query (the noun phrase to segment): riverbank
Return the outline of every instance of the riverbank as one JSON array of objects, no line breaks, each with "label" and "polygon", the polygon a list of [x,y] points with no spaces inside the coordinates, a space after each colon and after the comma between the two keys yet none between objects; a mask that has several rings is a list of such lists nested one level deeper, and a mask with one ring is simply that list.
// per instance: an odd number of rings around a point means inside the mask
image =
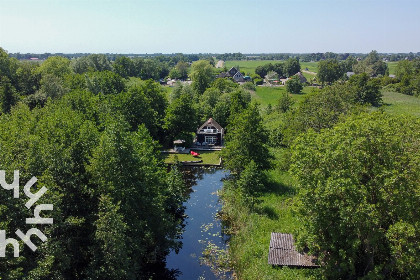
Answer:
[{"label": "riverbank", "polygon": [[268,264],[268,254],[271,232],[293,233],[298,227],[300,223],[296,216],[293,215],[292,208],[294,198],[297,192],[294,180],[288,172],[283,171],[278,168],[267,171],[268,183],[252,210],[238,195],[234,188],[230,187],[228,182],[225,182],[221,198],[223,202],[222,218],[227,226],[227,233],[231,234],[231,238],[229,244],[229,255],[234,267],[233,268],[239,279],[316,279],[319,274],[318,270],[310,269],[300,269],[284,267],[273,267]]}]

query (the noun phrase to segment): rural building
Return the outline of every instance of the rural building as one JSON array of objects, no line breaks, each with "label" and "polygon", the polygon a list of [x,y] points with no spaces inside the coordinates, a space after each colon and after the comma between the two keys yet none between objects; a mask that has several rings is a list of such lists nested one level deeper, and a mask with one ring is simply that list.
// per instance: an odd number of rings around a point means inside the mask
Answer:
[{"label": "rural building", "polygon": [[200,143],[200,145],[207,145],[205,144],[211,145],[215,145],[219,146],[222,145],[223,141],[224,134],[224,130],[216,121],[211,118],[210,117],[203,125],[199,127],[196,134],[197,134],[196,142]]},{"label": "rural building", "polygon": [[356,74],[353,72],[346,72],[347,77],[349,78],[354,75]]},{"label": "rural building", "polygon": [[232,67],[229,71],[220,73],[217,77],[218,78],[231,78],[236,82],[240,83],[241,82],[245,82],[246,80],[242,73],[237,69],[234,67]]},{"label": "rural building", "polygon": [[281,266],[302,267],[314,268],[319,267],[316,263],[316,259],[315,257],[300,253],[296,249],[294,243],[293,237],[291,234],[281,233],[272,232],[270,242],[268,260],[268,264]]},{"label": "rural building", "polygon": [[300,72],[299,71],[296,75],[295,73],[295,76],[298,76],[300,80],[301,83],[306,83],[307,81],[306,77]]}]

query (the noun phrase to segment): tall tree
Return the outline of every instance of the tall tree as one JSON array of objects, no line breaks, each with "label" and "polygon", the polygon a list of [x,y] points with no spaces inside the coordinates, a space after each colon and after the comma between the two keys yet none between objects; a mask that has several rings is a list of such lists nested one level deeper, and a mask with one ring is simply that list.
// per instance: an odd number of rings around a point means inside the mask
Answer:
[{"label": "tall tree", "polygon": [[239,175],[245,168],[244,163],[255,162],[257,169],[261,170],[270,167],[270,154],[267,145],[268,135],[262,123],[258,105],[254,103],[250,105],[247,109],[236,115],[230,122],[227,128],[226,143],[226,147],[222,152],[226,168],[230,170],[235,174]]},{"label": "tall tree", "polygon": [[303,225],[297,240],[307,245],[313,253],[319,256],[326,277],[333,279],[353,279],[365,277],[372,279],[415,279],[420,271],[420,264],[413,260],[420,257],[418,242],[420,219],[417,208],[420,203],[419,189],[420,171],[420,159],[418,155],[420,134],[420,120],[407,117],[396,117],[381,113],[357,115],[329,130],[324,130],[320,133],[309,132],[301,136],[293,147],[292,164],[291,172],[297,176],[300,184],[298,209]]},{"label": "tall tree", "polygon": [[213,68],[207,60],[201,60],[193,63],[192,66],[191,74],[190,75],[193,82],[192,85],[193,89],[199,94],[203,94],[205,90],[209,87],[214,78]]},{"label": "tall tree", "polygon": [[0,77],[0,99],[1,109],[2,113],[6,113],[10,112],[11,108],[16,104],[18,100],[18,96],[15,89],[12,85],[10,81],[7,77]]}]

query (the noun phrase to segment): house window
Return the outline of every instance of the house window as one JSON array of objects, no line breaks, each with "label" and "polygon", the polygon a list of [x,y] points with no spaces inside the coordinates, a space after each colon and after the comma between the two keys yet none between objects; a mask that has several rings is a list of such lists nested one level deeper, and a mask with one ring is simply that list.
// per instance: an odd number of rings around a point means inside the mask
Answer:
[{"label": "house window", "polygon": [[205,142],[212,144],[216,143],[217,141],[217,137],[215,136],[205,136]]}]

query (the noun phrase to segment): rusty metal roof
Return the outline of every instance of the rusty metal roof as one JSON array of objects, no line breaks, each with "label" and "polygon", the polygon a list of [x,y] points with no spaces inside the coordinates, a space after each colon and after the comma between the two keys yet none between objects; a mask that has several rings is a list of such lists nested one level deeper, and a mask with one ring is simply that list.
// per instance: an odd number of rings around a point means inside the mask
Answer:
[{"label": "rusty metal roof", "polygon": [[268,263],[272,265],[289,266],[315,267],[318,267],[315,262],[316,258],[312,256],[306,254],[302,254],[297,251],[294,245],[293,237],[291,234],[279,233],[272,232],[271,236],[268,259]]}]

